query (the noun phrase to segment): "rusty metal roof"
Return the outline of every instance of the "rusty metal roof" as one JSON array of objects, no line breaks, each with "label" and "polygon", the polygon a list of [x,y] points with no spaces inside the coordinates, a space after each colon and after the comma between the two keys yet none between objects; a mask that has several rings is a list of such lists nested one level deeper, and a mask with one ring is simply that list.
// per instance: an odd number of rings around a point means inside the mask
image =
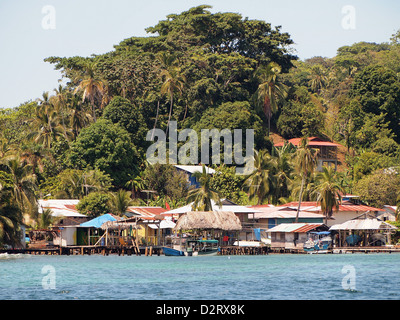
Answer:
[{"label": "rusty metal roof", "polygon": [[159,215],[168,210],[161,207],[134,207],[132,206],[127,208],[127,212],[129,212],[137,214],[141,216],[148,217],[153,217],[157,215]]},{"label": "rusty metal roof", "polygon": [[[347,211],[356,212],[377,211],[386,211],[383,209],[377,208],[365,205],[358,205],[348,201],[343,201],[339,206],[339,212],[343,212]],[[303,201],[305,202],[301,202],[301,210],[304,211],[315,212],[319,212],[322,210],[321,209],[317,202],[313,201]],[[297,210],[298,202],[291,202],[283,205],[278,206],[281,207],[295,207]]]},{"label": "rusty metal roof", "polygon": [[283,223],[267,230],[267,232],[288,232],[305,233],[315,229],[323,225],[322,223]]}]

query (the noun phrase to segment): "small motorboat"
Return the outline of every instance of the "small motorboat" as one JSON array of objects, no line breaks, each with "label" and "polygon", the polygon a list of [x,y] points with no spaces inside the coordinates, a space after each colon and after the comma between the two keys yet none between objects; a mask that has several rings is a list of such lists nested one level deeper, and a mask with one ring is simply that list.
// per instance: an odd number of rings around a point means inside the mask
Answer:
[{"label": "small motorboat", "polygon": [[163,251],[165,256],[188,256],[209,255],[218,255],[218,247],[219,241],[214,239],[187,239],[184,245],[180,246],[170,247],[163,247]]},{"label": "small motorboat", "polygon": [[311,254],[318,253],[318,254],[327,253],[331,250],[332,246],[332,239],[329,231],[323,231],[321,232],[310,232],[308,235],[308,240],[304,243],[303,247],[304,251]]}]

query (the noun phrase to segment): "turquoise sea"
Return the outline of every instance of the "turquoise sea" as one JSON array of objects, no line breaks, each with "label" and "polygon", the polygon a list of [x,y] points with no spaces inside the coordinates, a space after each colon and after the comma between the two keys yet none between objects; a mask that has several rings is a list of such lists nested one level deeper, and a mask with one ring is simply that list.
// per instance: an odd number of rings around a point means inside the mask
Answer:
[{"label": "turquoise sea", "polygon": [[57,256],[1,255],[0,260],[0,300],[97,300],[101,299],[114,300],[136,299],[145,300],[289,300],[400,300],[400,254],[331,254],[329,255],[287,255],[190,257],[93,255],[89,256]]}]

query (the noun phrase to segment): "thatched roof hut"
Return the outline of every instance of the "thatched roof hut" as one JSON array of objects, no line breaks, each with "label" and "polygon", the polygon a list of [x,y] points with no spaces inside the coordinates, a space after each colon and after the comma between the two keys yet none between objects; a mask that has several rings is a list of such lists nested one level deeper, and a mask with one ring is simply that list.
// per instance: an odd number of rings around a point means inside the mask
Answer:
[{"label": "thatched roof hut", "polygon": [[227,211],[192,211],[184,214],[179,218],[174,229],[177,230],[205,229],[217,229],[227,231],[238,231],[242,229],[242,227],[239,219],[233,212]]}]

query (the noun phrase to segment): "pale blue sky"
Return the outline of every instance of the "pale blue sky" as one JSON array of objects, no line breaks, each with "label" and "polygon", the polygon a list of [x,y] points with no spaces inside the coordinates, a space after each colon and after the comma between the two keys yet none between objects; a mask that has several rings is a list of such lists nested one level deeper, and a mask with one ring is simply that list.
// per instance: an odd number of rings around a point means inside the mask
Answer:
[{"label": "pale blue sky", "polygon": [[[204,4],[213,5],[212,12],[237,12],[250,19],[257,19],[269,22],[274,26],[281,25],[282,30],[289,33],[296,44],[293,47],[301,59],[317,56],[333,57],[340,46],[349,45],[359,41],[378,42],[387,42],[392,34],[400,28],[400,1],[396,0],[242,0],[149,0],[145,1],[125,0],[0,0],[0,107],[14,107],[28,100],[33,100],[41,96],[43,91],[50,91],[57,87],[60,73],[54,70],[53,65],[43,62],[44,58],[51,56],[87,56],[104,53],[113,50],[113,46],[126,38],[133,36],[145,36],[145,28],[154,25],[171,13],[179,13],[197,5]],[[41,9],[46,5],[54,6],[56,14],[55,18],[56,26],[55,30],[46,30],[41,27],[44,16]],[[356,20],[355,29],[347,30],[342,27],[343,14],[341,9],[348,4],[354,7]]]}]

